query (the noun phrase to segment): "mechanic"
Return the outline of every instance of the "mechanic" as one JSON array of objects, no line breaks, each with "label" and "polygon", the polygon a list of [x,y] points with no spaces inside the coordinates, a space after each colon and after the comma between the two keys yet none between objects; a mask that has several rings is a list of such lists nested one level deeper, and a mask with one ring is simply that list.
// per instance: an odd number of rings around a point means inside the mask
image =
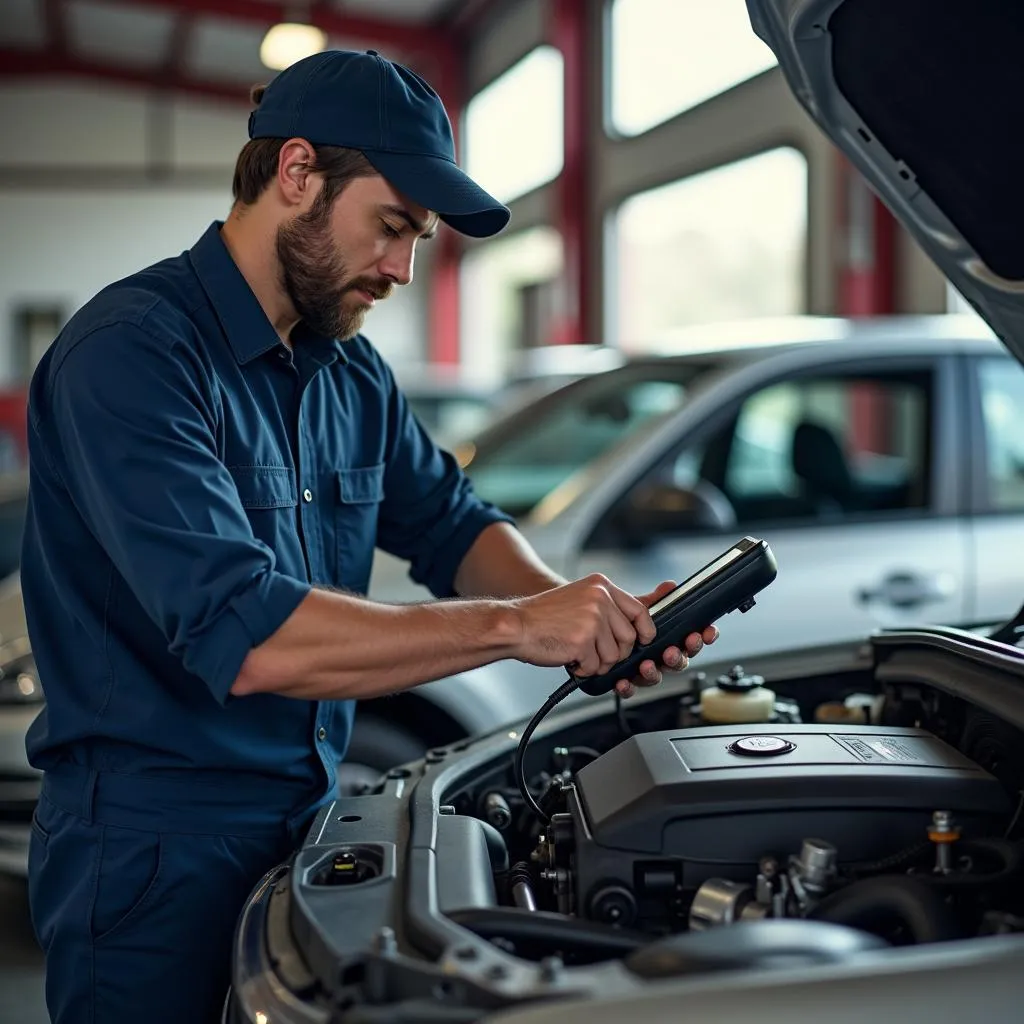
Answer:
[{"label": "mechanic", "polygon": [[[673,583],[637,599],[599,575],[568,583],[549,571],[502,512],[478,499],[452,457],[436,447],[413,417],[384,360],[359,332],[366,310],[412,279],[414,249],[442,221],[467,236],[490,236],[504,228],[510,213],[459,169],[443,103],[421,77],[375,54],[329,51],[296,63],[259,92],[235,172],[233,208],[186,252],[107,287],[76,313],[37,367],[29,393],[30,493],[21,575],[30,635],[47,703],[27,738],[30,761],[45,773],[29,851],[30,905],[47,966],[46,999],[54,1024],[215,1021],[226,996],[235,917],[262,875],[288,856],[336,785],[336,765],[347,747],[356,699],[376,697],[508,657],[553,668],[575,662],[583,675],[607,670],[654,630],[646,607]],[[445,601],[393,606],[365,599],[375,544],[410,561],[412,576]],[[660,667],[649,662],[619,692],[660,680]],[[713,627],[685,642],[690,656],[718,636]],[[664,666],[685,667],[686,654],[671,647]]]}]

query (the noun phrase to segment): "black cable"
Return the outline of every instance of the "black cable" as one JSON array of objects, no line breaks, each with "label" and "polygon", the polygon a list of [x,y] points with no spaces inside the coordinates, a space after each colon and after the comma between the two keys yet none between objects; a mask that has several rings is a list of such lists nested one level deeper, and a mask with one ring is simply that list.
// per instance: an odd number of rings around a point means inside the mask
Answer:
[{"label": "black cable", "polygon": [[526,804],[545,825],[551,820],[538,804],[528,786],[525,775],[524,758],[526,748],[534,732],[544,718],[563,700],[578,688],[579,683],[571,677],[550,695],[534,715],[522,733],[514,755],[513,766],[514,778]]},{"label": "black cable", "polygon": [[615,697],[616,715],[619,727],[622,734],[625,739],[630,738],[633,734],[626,715],[622,697],[617,688],[614,692]]}]

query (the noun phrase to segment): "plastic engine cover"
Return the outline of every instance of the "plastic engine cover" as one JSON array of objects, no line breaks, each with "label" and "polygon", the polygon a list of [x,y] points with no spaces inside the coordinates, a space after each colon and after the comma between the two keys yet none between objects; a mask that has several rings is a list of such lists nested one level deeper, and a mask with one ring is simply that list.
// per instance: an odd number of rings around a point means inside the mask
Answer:
[{"label": "plastic engine cover", "polygon": [[837,846],[840,863],[871,861],[926,840],[933,810],[951,811],[966,836],[988,834],[1012,811],[1012,801],[996,779],[941,740],[920,729],[879,727],[729,725],[651,733],[630,738],[579,771],[569,808],[575,820],[576,874],[581,899],[591,885],[613,881],[635,888],[649,871],[664,880],[668,871],[680,886],[698,885],[712,875],[752,881],[759,859],[767,854],[782,859],[798,851],[804,837],[825,839]]}]

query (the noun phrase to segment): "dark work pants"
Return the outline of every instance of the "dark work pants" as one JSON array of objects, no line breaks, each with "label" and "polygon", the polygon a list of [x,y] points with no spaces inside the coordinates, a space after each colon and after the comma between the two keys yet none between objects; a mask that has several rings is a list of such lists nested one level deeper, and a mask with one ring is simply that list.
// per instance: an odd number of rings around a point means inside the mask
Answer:
[{"label": "dark work pants", "polygon": [[181,781],[92,772],[71,766],[47,774],[33,823],[29,863],[29,893],[33,925],[46,957],[46,1000],[52,1024],[201,1024],[218,1022],[230,980],[230,961],[236,920],[246,900],[263,875],[288,857],[300,840],[303,821],[276,819],[257,799],[244,800],[238,790]]}]

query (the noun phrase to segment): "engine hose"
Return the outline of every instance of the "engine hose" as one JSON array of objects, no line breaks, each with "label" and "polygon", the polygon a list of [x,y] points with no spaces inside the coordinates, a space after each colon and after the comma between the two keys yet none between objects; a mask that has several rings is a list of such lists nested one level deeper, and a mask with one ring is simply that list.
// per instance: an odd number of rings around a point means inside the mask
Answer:
[{"label": "engine hose", "polygon": [[888,873],[912,866],[930,856],[934,860],[934,853],[933,844],[926,840],[904,849],[887,857],[875,861],[850,864],[846,869],[849,875],[858,878]]},{"label": "engine hose", "polygon": [[512,942],[522,951],[517,955],[528,955],[530,950],[538,957],[563,950],[591,960],[622,958],[648,944],[649,936],[540,910],[530,911],[511,907],[488,908],[462,908],[446,914],[448,919],[482,938],[490,940],[502,938]]},{"label": "engine hose", "polygon": [[508,882],[509,896],[516,907],[530,911],[536,911],[537,907],[536,900],[533,890],[533,877],[528,862],[520,861],[515,864],[509,873]]},{"label": "engine hose", "polygon": [[933,888],[918,879],[902,876],[885,876],[858,881],[830,895],[821,901],[808,916],[812,919],[822,920],[857,928],[886,938],[894,924],[903,923],[917,944],[947,941],[960,937],[952,911]]}]

